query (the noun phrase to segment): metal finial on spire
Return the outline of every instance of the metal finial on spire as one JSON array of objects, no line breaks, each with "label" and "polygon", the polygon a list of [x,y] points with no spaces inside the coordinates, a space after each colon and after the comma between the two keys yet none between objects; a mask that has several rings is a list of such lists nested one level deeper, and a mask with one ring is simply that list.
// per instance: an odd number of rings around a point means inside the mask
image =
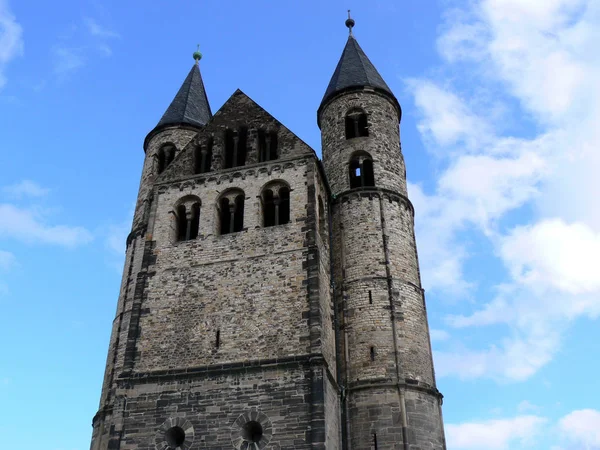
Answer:
[{"label": "metal finial on spire", "polygon": [[197,65],[199,61],[202,57],[202,55],[199,50],[199,44],[197,44],[197,51],[193,53],[193,57],[196,62]]},{"label": "metal finial on spire", "polygon": [[349,33],[352,37],[352,28],[354,27],[355,23],[355,21],[351,18],[350,11],[349,9],[348,11],[348,18],[345,22],[345,24],[349,29]]}]

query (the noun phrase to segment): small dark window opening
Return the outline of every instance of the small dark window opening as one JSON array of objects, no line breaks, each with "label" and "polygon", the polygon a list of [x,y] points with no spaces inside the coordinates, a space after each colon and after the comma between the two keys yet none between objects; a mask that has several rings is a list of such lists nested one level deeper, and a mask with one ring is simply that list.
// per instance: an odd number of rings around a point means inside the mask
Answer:
[{"label": "small dark window opening", "polygon": [[198,236],[199,229],[200,207],[199,203],[195,203],[192,207],[192,216],[189,225],[190,228],[189,239],[196,239]]},{"label": "small dark window opening", "polygon": [[374,431],[373,434],[373,448],[374,450],[378,450],[377,437],[376,433]]},{"label": "small dark window opening", "polygon": [[369,304],[372,304],[373,302],[372,296],[372,292],[370,289],[368,292],[369,300]]},{"label": "small dark window opening", "polygon": [[185,205],[179,205],[177,209],[177,220],[178,240],[181,241],[186,240],[187,224],[186,210]]},{"label": "small dark window opening", "polygon": [[226,130],[225,135],[225,168],[230,168],[245,165],[246,161],[247,145],[247,130],[245,127],[241,127],[238,131]]},{"label": "small dark window opening", "polygon": [[233,204],[226,198],[221,199],[219,207],[220,219],[220,234],[228,234],[241,231],[243,230],[244,202],[244,194],[240,194],[234,198]]},{"label": "small dark window opening", "polygon": [[179,205],[177,209],[177,220],[178,240],[183,241],[195,239],[198,237],[199,228],[200,208],[199,203],[194,203],[191,207],[190,215],[188,215],[185,205]]},{"label": "small dark window opening", "polygon": [[172,145],[164,145],[159,151],[157,155],[158,161],[158,174],[162,173],[168,166],[173,160],[175,156],[175,147]]},{"label": "small dark window opening", "polygon": [[375,359],[375,349],[374,347],[370,347],[370,357],[371,361],[374,361]]},{"label": "small dark window opening", "polygon": [[195,148],[194,167],[194,173],[197,174],[206,173],[211,171],[212,155],[213,140],[211,138],[206,145],[201,145]]},{"label": "small dark window opening", "polygon": [[168,429],[165,433],[165,439],[167,443],[171,449],[175,449],[182,446],[185,441],[185,432],[180,426],[176,426]]},{"label": "small dark window opening", "polygon": [[223,198],[220,202],[219,208],[220,214],[220,224],[221,228],[220,230],[220,234],[227,234],[231,232],[231,228],[230,221],[231,223],[230,204],[229,199]]},{"label": "small dark window opening", "polygon": [[234,227],[234,232],[238,232],[243,230],[244,206],[244,195],[240,194],[235,199]]},{"label": "small dark window opening", "polygon": [[363,186],[375,186],[374,178],[373,163],[371,159],[365,159],[362,164],[361,177],[363,181]]},{"label": "small dark window opening", "polygon": [[166,166],[166,161],[164,149],[160,149],[157,156],[158,162],[158,166],[157,170],[158,174],[162,173],[164,170]]},{"label": "small dark window opening", "polygon": [[373,166],[373,161],[367,157],[361,161],[358,157],[351,160],[349,164],[349,170],[350,188],[367,187],[375,186]]},{"label": "small dark window opening", "polygon": [[290,193],[288,187],[282,187],[279,191],[279,209],[278,214],[279,212],[278,224],[285,224],[289,223],[290,219]]},{"label": "small dark window opening", "polygon": [[246,442],[251,444],[254,443],[259,443],[263,435],[263,427],[259,422],[255,421],[249,421],[243,426],[242,431],[242,436]]},{"label": "small dark window opening", "polygon": [[266,132],[262,130],[259,130],[258,135],[259,158],[259,162],[263,162],[267,161],[276,160],[278,157],[278,137],[276,132]]},{"label": "small dark window opening", "polygon": [[345,131],[346,139],[350,139],[358,137],[365,137],[369,136],[367,116],[364,112],[360,111],[353,111],[348,114],[345,118]]},{"label": "small dark window opening", "polygon": [[216,335],[215,345],[217,349],[220,347],[220,330],[217,330]]},{"label": "small dark window opening", "polygon": [[263,226],[268,227],[286,224],[290,222],[290,190],[286,187],[280,187],[276,197],[271,189],[265,190],[262,197],[263,203]]},{"label": "small dark window opening", "polygon": [[263,221],[264,227],[268,227],[276,225],[275,201],[272,190],[268,189],[263,194]]}]

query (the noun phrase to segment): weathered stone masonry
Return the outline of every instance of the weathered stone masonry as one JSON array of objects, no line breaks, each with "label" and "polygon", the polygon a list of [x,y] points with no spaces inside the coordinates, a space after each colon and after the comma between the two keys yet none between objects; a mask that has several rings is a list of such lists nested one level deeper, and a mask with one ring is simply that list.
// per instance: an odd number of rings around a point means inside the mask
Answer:
[{"label": "weathered stone masonry", "polygon": [[[296,449],[400,449],[404,450],[445,449],[441,409],[442,396],[436,389],[425,306],[414,235],[413,209],[406,192],[406,171],[400,147],[400,105],[351,35],[317,113],[322,135],[323,163],[311,148],[238,89],[213,117],[197,63],[191,70],[171,105],[144,142],[145,158],[131,234],[127,239],[125,267],[110,341],[99,411],[94,418],[91,450]],[[279,214],[276,222],[266,216],[267,207]]]}]

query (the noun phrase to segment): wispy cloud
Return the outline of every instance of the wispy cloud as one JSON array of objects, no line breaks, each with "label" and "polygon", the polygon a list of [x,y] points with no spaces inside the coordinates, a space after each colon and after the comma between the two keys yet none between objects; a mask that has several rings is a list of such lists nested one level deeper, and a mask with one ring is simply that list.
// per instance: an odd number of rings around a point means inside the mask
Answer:
[{"label": "wispy cloud", "polygon": [[92,35],[101,38],[120,38],[120,34],[115,31],[109,29],[101,25],[95,20],[91,18],[87,17],[83,19],[88,31]]},{"label": "wispy cloud", "polygon": [[498,419],[483,421],[467,422],[459,424],[446,424],[446,437],[449,448],[457,450],[504,450],[520,448],[529,448],[525,445],[542,432],[547,419],[532,415],[527,415],[506,419]]},{"label": "wispy cloud", "polygon": [[0,89],[6,84],[6,79],[4,73],[5,68],[8,63],[16,57],[22,55],[24,46],[23,37],[23,31],[21,25],[17,22],[15,17],[11,11],[7,0],[0,0]]},{"label": "wispy cloud", "polygon": [[67,75],[84,66],[86,61],[84,54],[84,49],[80,48],[73,48],[62,46],[57,46],[52,49],[54,63],[53,65],[55,74],[62,77]]},{"label": "wispy cloud", "polygon": [[71,25],[68,30],[60,38],[58,43],[53,47],[52,51],[54,63],[54,73],[60,77],[64,77],[86,65],[90,59],[89,55],[98,54],[104,57],[110,57],[113,52],[112,48],[108,42],[121,37],[117,32],[103,26],[96,20],[87,16],[83,20],[83,26],[77,25]]},{"label": "wispy cloud", "polygon": [[[40,207],[24,207],[19,203],[5,202],[0,204],[0,239],[14,239],[22,242],[33,243],[55,244],[67,247],[74,247],[92,241],[92,234],[84,228],[78,226],[58,225],[50,224],[48,215],[43,212]],[[25,197],[38,199],[47,195],[49,190],[30,180],[24,180],[18,183],[0,188],[0,192],[10,197],[21,199]],[[10,262],[12,257],[8,254],[0,252],[0,264]]]},{"label": "wispy cloud", "polygon": [[28,243],[34,243],[55,244],[67,247],[73,247],[90,242],[93,239],[91,233],[83,227],[62,225],[51,225],[47,224],[42,216],[34,210],[23,208],[10,204],[0,204],[0,234],[5,238],[11,238]]},{"label": "wispy cloud", "polygon": [[[550,436],[555,445],[551,450],[600,450],[600,411],[593,409],[574,410],[556,421],[540,415],[520,415],[513,417],[498,419],[469,421],[456,424],[447,424],[445,428],[448,447],[455,450],[528,450],[535,447],[535,443],[543,436]],[[519,404],[519,410],[527,410],[540,409],[525,401]]]},{"label": "wispy cloud", "polygon": [[42,197],[48,194],[49,189],[41,187],[40,185],[30,180],[22,180],[22,181],[13,185],[7,186],[2,188],[2,191],[10,196],[17,198],[26,197]]}]

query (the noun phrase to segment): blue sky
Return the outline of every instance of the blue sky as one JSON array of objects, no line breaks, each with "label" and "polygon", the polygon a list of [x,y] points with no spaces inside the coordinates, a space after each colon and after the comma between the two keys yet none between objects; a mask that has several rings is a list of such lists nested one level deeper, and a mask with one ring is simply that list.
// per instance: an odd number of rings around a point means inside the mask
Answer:
[{"label": "blue sky", "polygon": [[402,141],[416,216],[418,249],[427,299],[439,390],[445,395],[444,416],[449,450],[561,450],[600,449],[600,396],[595,372],[599,370],[600,256],[600,151],[600,52],[600,2],[589,0],[495,0],[396,2],[391,0],[306,2],[59,1],[55,2],[0,0],[0,318],[0,433],[6,448],[28,447],[55,450],[81,450],[89,447],[92,418],[97,409],[109,335],[119,288],[125,243],[141,172],[143,137],[159,120],[193,63],[191,56],[198,42],[204,55],[200,66],[214,111],[239,87],[321,154],[315,112],[346,41],[345,14],[350,7],[357,22],[355,36],[403,105]]}]

